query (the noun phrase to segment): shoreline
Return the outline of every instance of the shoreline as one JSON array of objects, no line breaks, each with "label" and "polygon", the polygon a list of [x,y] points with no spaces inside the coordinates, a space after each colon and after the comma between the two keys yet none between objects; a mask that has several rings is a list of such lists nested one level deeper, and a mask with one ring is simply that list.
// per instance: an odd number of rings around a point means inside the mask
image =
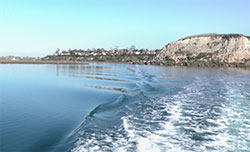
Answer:
[{"label": "shoreline", "polygon": [[86,62],[82,62],[66,61],[51,61],[35,60],[0,60],[0,64],[89,64]]},{"label": "shoreline", "polygon": [[53,61],[35,60],[0,60],[0,64],[84,64],[86,65],[90,63],[113,63],[120,64],[141,65],[162,66],[160,67],[179,67],[196,68],[208,68],[225,69],[238,69],[250,71],[250,66],[243,67],[239,66],[225,66],[227,65],[218,66],[212,65],[214,66],[208,66],[202,65],[204,66],[187,65],[183,65],[177,64],[173,65],[155,64],[141,64],[137,63],[121,62],[103,61],[90,61],[86,62],[70,61]]}]

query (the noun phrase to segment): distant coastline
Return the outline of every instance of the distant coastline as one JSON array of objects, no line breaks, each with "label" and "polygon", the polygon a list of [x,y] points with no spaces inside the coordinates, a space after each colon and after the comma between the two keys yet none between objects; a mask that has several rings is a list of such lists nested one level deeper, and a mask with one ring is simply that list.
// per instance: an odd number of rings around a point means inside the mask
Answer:
[{"label": "distant coastline", "polygon": [[58,48],[53,55],[49,55],[43,58],[28,60],[0,60],[0,64],[82,64],[88,62],[103,62],[135,64],[153,65],[170,66],[177,66],[200,67],[231,67],[250,68],[250,37],[239,34],[213,34],[203,34],[191,36],[186,37],[170,43],[165,46],[161,49],[156,50],[140,49],[136,49],[135,46],[131,46],[131,48],[123,49],[118,49],[106,50],[102,48],[95,49],[89,50],[65,50],[61,51]]},{"label": "distant coastline", "polygon": [[86,64],[82,62],[66,61],[52,61],[36,60],[0,60],[0,64]]}]

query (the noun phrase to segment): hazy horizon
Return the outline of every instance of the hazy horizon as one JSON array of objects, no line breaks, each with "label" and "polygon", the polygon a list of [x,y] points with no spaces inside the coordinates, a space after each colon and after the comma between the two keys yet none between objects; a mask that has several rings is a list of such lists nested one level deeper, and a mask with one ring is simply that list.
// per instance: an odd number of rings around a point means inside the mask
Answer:
[{"label": "hazy horizon", "polygon": [[0,43],[0,56],[6,56],[10,55],[21,56],[31,56],[40,57],[54,53],[57,48],[64,50],[72,49],[103,48],[108,49],[112,47],[119,46],[119,48],[126,48],[134,45],[138,48],[159,49],[168,43],[187,36],[205,33],[237,33],[245,35],[250,35],[250,22],[249,18],[250,2],[243,0],[235,1],[231,0],[211,1],[206,0],[202,2],[198,0],[184,1],[185,0],[169,1],[158,0],[154,1],[144,1],[140,0],[136,1],[129,0],[123,1],[105,0],[107,1],[94,0],[80,1],[82,0],[64,1],[60,0],[50,1],[46,0],[30,1],[9,0],[0,2]]}]

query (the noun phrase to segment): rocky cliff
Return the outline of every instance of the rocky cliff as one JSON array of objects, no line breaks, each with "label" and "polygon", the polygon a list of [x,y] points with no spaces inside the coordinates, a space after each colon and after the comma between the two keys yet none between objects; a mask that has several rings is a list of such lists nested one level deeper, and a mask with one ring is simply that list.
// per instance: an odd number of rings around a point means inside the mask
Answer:
[{"label": "rocky cliff", "polygon": [[226,65],[233,66],[250,66],[250,37],[239,34],[205,34],[201,35],[190,36],[168,44],[164,47],[162,49],[155,59],[159,63],[167,65],[174,65],[172,64],[181,65],[192,65],[205,66],[209,65],[220,66]]}]

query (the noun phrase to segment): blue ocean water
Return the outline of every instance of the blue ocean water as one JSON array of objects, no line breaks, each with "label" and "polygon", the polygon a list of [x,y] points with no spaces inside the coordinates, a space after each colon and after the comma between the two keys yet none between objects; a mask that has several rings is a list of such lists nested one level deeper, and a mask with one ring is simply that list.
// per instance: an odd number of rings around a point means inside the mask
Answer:
[{"label": "blue ocean water", "polygon": [[245,70],[173,67],[166,67],[103,63],[91,63],[75,65],[30,65],[12,64],[0,65],[0,152],[7,152],[69,152],[108,151],[149,152],[182,151],[239,151],[246,152],[250,150],[250,72]]}]

